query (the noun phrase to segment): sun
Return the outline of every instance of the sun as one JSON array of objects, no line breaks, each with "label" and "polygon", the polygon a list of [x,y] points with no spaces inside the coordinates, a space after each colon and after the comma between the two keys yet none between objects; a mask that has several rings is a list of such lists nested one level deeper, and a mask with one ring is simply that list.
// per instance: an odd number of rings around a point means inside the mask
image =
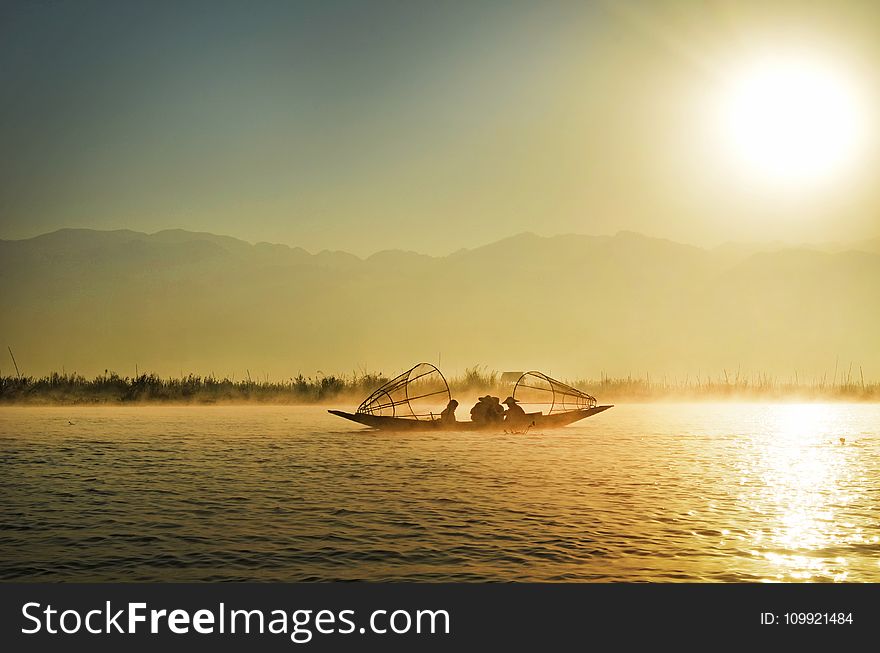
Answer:
[{"label": "sun", "polygon": [[777,185],[802,186],[824,182],[837,176],[853,164],[864,135],[862,109],[856,87],[848,76],[830,64],[800,55],[763,57],[753,60],[729,76],[720,98],[721,130],[729,152],[741,170],[754,179]]}]

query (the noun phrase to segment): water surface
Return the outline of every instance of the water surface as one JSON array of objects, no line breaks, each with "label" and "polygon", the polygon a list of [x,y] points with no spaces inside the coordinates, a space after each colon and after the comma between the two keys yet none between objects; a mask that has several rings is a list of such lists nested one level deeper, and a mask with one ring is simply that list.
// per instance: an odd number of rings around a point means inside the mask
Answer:
[{"label": "water surface", "polygon": [[0,579],[37,581],[398,580],[423,581],[880,581],[880,405],[649,404],[620,406],[565,429],[517,435],[474,433],[386,434],[367,431],[314,407],[0,408]]}]

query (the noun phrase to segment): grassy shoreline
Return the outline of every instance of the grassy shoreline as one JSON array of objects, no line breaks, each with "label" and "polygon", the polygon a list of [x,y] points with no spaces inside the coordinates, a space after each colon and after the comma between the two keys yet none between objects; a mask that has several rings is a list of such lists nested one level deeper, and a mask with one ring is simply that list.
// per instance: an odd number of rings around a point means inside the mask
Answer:
[{"label": "grassy shoreline", "polygon": [[[130,377],[108,372],[90,379],[78,374],[54,373],[44,377],[0,376],[0,405],[43,405],[231,404],[248,403],[288,405],[340,402],[356,404],[389,378],[380,373],[360,373],[312,377],[300,375],[284,381],[236,380],[191,374],[177,378],[146,374]],[[856,401],[880,402],[880,383],[867,383],[847,377],[829,384],[824,381],[800,383],[782,382],[766,375],[732,379],[723,374],[683,382],[629,377],[567,380],[570,384],[596,396],[600,403],[670,401],[707,401],[730,400],[757,401]],[[510,394],[512,386],[500,384],[500,373],[475,367],[467,370],[463,375],[448,379],[453,396],[488,393],[497,395]]]}]

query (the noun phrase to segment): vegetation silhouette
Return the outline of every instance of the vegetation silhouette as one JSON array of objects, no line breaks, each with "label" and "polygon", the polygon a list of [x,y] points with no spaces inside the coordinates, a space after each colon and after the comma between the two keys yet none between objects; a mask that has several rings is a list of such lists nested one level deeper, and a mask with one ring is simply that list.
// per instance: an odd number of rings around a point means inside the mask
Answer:
[{"label": "vegetation silhouette", "polygon": [[[55,373],[37,378],[30,376],[0,376],[0,404],[47,405],[107,405],[160,403],[201,404],[230,403],[297,404],[317,404],[349,398],[357,402],[390,379],[382,373],[355,372],[350,375],[317,375],[311,378],[301,375],[280,381],[245,379],[239,380],[190,374],[177,378],[164,378],[152,373],[143,373],[130,377],[107,371],[91,379],[75,373]],[[767,374],[746,375],[723,373],[679,380],[675,379],[627,376],[614,378],[602,374],[599,379],[582,378],[570,380],[572,386],[588,389],[605,401],[722,400],[880,401],[880,383],[866,383],[861,375],[854,376],[851,370],[828,383],[827,376],[814,380],[781,380]],[[512,386],[501,382],[499,373],[484,366],[474,366],[466,369],[462,375],[449,379],[450,391],[459,395],[475,392],[497,394],[508,393]]]}]

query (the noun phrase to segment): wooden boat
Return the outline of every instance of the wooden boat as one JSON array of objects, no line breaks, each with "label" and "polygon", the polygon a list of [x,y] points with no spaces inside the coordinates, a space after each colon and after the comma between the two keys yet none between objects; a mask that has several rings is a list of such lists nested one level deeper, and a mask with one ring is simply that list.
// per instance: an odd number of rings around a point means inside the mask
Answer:
[{"label": "wooden boat", "polygon": [[536,371],[523,373],[516,383],[511,396],[522,406],[526,413],[525,418],[515,423],[505,422],[442,421],[436,406],[448,404],[451,397],[445,377],[436,367],[428,363],[421,363],[384,384],[363,401],[355,413],[331,409],[329,413],[374,429],[390,431],[494,431],[525,432],[533,428],[542,429],[563,427],[611,408],[611,404],[599,406],[595,397]]},{"label": "wooden boat", "polygon": [[503,422],[493,423],[475,423],[471,421],[457,421],[451,424],[443,424],[439,418],[434,420],[417,420],[388,416],[378,416],[360,413],[349,413],[338,410],[327,410],[332,414],[375,429],[391,431],[440,431],[447,430],[464,431],[487,430],[500,432],[506,430],[524,431],[531,428],[555,428],[562,427],[604,411],[614,406],[604,405],[586,409],[551,415],[544,415],[540,413],[527,413],[528,420],[525,424],[516,426],[508,425]]}]

